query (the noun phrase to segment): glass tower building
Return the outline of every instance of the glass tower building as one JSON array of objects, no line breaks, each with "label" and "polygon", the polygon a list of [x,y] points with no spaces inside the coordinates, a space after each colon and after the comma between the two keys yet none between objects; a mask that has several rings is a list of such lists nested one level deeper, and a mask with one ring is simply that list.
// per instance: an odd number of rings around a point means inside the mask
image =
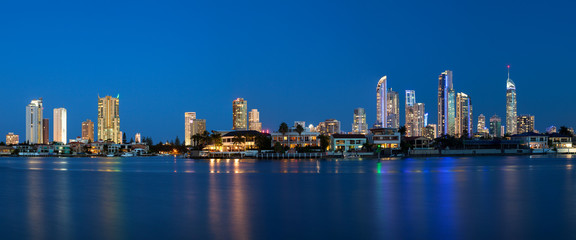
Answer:
[{"label": "glass tower building", "polygon": [[508,78],[506,84],[507,91],[506,92],[506,132],[512,135],[517,133],[517,106],[516,91],[515,84],[510,78],[510,66],[508,66]]}]

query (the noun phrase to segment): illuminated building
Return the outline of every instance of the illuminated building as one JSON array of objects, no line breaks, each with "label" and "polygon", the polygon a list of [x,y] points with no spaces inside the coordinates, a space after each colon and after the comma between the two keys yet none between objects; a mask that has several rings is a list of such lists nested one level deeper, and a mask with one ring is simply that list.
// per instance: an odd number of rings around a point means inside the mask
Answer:
[{"label": "illuminated building", "polygon": [[82,139],[85,140],[92,142],[94,141],[94,123],[89,119],[85,120],[87,121],[82,122]]},{"label": "illuminated building", "polygon": [[262,124],[259,120],[259,111],[256,109],[252,109],[249,113],[249,130],[252,130],[260,132],[262,129]]},{"label": "illuminated building", "polygon": [[135,143],[141,143],[142,142],[141,138],[141,134],[140,133],[136,133],[135,136]]},{"label": "illuminated building", "polygon": [[510,66],[508,66],[508,77],[506,85],[507,90],[506,93],[506,124],[507,132],[505,133],[512,134],[517,134],[517,106],[516,91],[515,84],[510,78]]},{"label": "illuminated building", "polygon": [[452,71],[447,70],[439,75],[438,100],[438,136],[450,135],[455,136],[455,93],[453,88],[453,84]]},{"label": "illuminated building", "polygon": [[363,146],[367,141],[366,136],[363,134],[333,134],[331,137],[331,145],[330,149],[334,151],[343,152],[354,151],[361,150]]},{"label": "illuminated building", "polygon": [[427,138],[430,139],[435,139],[436,137],[436,125],[434,124],[429,124],[423,130],[423,132],[422,136]]},{"label": "illuminated building", "polygon": [[388,104],[387,109],[388,113],[387,114],[388,119],[387,122],[387,127],[395,128],[399,128],[399,96],[397,92],[392,90],[392,88],[390,88],[387,93],[387,99],[388,97],[387,104]]},{"label": "illuminated building", "polygon": [[194,121],[193,119],[192,130],[192,136],[198,134],[203,134],[206,130],[206,119],[195,119]]},{"label": "illuminated building", "polygon": [[53,141],[56,142],[66,144],[67,134],[67,110],[64,108],[55,108],[53,111]]},{"label": "illuminated building", "polygon": [[457,93],[456,98],[456,108],[455,129],[456,137],[460,137],[464,136],[467,137],[471,137],[473,132],[472,123],[472,107],[471,98],[467,94],[463,93]]},{"label": "illuminated building", "polygon": [[352,127],[352,132],[358,134],[367,134],[368,132],[367,128],[368,129],[366,121],[366,116],[365,109],[363,108],[358,108],[354,110],[354,115]]},{"label": "illuminated building", "polygon": [[194,134],[193,132],[192,134],[193,123],[196,118],[196,113],[194,112],[185,112],[185,146],[189,146],[192,145],[192,137]]},{"label": "illuminated building", "polygon": [[41,98],[37,100],[32,100],[30,104],[26,108],[26,141],[30,144],[43,144],[43,105],[42,98]]},{"label": "illuminated building", "polygon": [[517,133],[520,134],[528,132],[534,132],[534,120],[535,120],[533,115],[521,115],[517,117]]},{"label": "illuminated building", "polygon": [[387,105],[388,107],[387,101],[388,97],[387,96],[387,77],[385,76],[378,81],[377,87],[377,121],[374,127],[385,127],[387,126],[388,114]]},{"label": "illuminated building", "polygon": [[299,145],[303,147],[310,146],[315,147],[320,146],[318,137],[320,133],[316,131],[312,125],[307,128],[303,128],[306,130],[300,134],[294,130],[296,130],[296,126],[300,125],[301,126],[305,125],[305,122],[301,121],[297,121],[294,123],[294,127],[290,127],[287,133],[283,134],[279,132],[274,132],[271,134],[272,140],[272,147],[276,142],[283,146],[287,146],[291,148],[294,148]]},{"label": "illuminated building", "polygon": [[375,128],[370,130],[372,133],[372,143],[376,145],[378,148],[385,149],[400,149],[401,135],[396,128]]},{"label": "illuminated building", "polygon": [[486,119],[484,115],[482,114],[481,113],[478,117],[477,132],[480,133],[488,133],[488,129],[486,127]]},{"label": "illuminated building", "polygon": [[499,116],[495,115],[490,118],[490,125],[489,132],[492,137],[502,137],[503,135],[502,130],[501,119]]},{"label": "illuminated building", "polygon": [[246,130],[248,129],[247,120],[247,101],[246,101],[242,98],[237,98],[237,99],[233,101],[233,130]]},{"label": "illuminated building", "polygon": [[419,136],[423,136],[423,132],[425,125],[426,120],[425,113],[425,105],[422,103],[416,103],[415,92],[414,90],[406,90],[406,98],[405,111],[406,125],[405,123],[406,131],[406,136],[408,137]]},{"label": "illuminated building", "polygon": [[15,135],[15,134],[11,132],[6,135],[6,145],[18,145],[19,143],[19,135]]},{"label": "illuminated building", "polygon": [[318,124],[318,131],[322,134],[329,135],[341,133],[340,122],[340,121],[333,119],[327,119],[327,120]]},{"label": "illuminated building", "polygon": [[102,98],[98,97],[98,139],[105,141],[111,141],[118,144],[122,144],[122,136],[120,130],[119,103],[119,94],[116,98],[108,96]]},{"label": "illuminated building", "polygon": [[44,144],[48,144],[50,143],[49,139],[50,135],[50,133],[49,129],[50,123],[49,119],[44,119],[41,121],[43,122],[42,127],[43,136],[42,134],[43,139],[42,143]]}]

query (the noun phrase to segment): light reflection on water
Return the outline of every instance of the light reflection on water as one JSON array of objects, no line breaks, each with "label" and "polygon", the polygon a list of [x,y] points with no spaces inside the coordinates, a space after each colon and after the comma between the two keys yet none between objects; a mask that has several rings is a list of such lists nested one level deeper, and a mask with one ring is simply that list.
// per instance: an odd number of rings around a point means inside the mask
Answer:
[{"label": "light reflection on water", "polygon": [[135,158],[119,159],[97,158],[0,158],[0,206],[10,206],[4,213],[0,213],[0,224],[8,225],[0,233],[8,238],[51,239],[75,239],[88,237],[98,239],[153,238],[282,239],[356,238],[361,239],[483,239],[491,238],[510,239],[550,238],[557,239],[576,234],[576,185],[572,158],[539,157],[427,158],[388,159],[380,161],[373,159],[354,160],[328,159],[265,161],[234,159],[213,159],[199,160],[168,158]]}]

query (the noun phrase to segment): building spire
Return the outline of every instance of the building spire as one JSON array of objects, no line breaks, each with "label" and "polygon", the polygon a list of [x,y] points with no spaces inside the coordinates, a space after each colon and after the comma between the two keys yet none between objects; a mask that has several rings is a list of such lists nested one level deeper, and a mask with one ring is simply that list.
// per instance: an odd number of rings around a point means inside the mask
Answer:
[{"label": "building spire", "polygon": [[508,71],[508,79],[510,79],[510,65],[507,65]]}]

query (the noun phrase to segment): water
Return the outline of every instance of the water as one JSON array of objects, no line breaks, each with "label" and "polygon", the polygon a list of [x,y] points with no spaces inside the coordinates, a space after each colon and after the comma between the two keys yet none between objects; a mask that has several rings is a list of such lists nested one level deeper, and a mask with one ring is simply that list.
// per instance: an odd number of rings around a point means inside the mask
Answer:
[{"label": "water", "polygon": [[576,239],[576,176],[573,156],[521,156],[517,157],[482,157],[391,159],[379,162],[373,159],[347,160],[342,159],[267,161],[245,160],[192,160],[169,157],[125,158],[0,158],[0,236],[4,239],[171,239],[175,238],[198,239]]}]

